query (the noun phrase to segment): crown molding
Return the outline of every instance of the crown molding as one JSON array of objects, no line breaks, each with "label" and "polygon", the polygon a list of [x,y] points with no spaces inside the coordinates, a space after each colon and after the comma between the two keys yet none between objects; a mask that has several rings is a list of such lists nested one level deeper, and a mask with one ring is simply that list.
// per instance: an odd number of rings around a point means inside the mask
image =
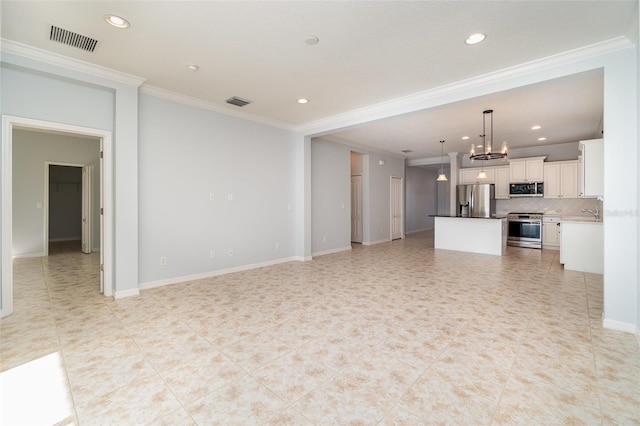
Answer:
[{"label": "crown molding", "polygon": [[361,151],[361,153],[375,153],[383,155],[390,157],[406,160],[406,156],[397,154],[393,152],[380,149],[365,145],[359,144],[335,135],[328,134],[321,136],[315,137],[314,139],[327,141],[347,146],[351,148],[355,151]]},{"label": "crown molding", "polygon": [[149,95],[184,104],[211,111],[271,126],[286,130],[293,131],[294,129],[292,125],[255,114],[239,111],[234,111],[224,106],[194,97],[182,94],[150,85],[145,84],[140,87],[139,92],[143,94]]},{"label": "crown molding", "polygon": [[130,86],[138,87],[145,82],[145,78],[140,77],[118,71],[108,68],[72,58],[17,42],[3,38],[0,41],[2,53],[12,54],[70,70],[76,71]]},{"label": "crown molding", "polygon": [[421,110],[441,104],[441,98],[470,91],[470,90],[484,87],[510,79],[525,76],[529,76],[535,73],[593,58],[635,46],[628,38],[621,36],[615,38],[546,57],[496,71],[416,93],[376,104],[293,127],[295,131],[309,135],[319,134],[368,122]]}]

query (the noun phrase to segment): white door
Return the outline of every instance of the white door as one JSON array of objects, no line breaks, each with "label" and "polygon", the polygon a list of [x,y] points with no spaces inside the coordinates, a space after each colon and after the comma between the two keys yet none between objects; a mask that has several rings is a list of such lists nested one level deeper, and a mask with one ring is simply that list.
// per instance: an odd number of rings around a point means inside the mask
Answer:
[{"label": "white door", "polygon": [[110,291],[105,294],[104,283],[104,277],[105,251],[104,236],[104,198],[105,194],[104,187],[105,180],[104,165],[104,150],[103,146],[104,140],[101,140],[100,147],[100,192],[99,196],[100,204],[99,202],[100,214],[99,218],[100,224],[100,275],[100,292],[108,296],[112,295]]},{"label": "white door", "polygon": [[362,243],[363,227],[362,209],[363,209],[362,179],[362,178],[361,174],[357,176],[351,176],[351,242]]},{"label": "white door", "polygon": [[82,238],[82,253],[91,253],[92,249],[92,186],[93,166],[89,165],[82,168],[82,230],[81,234]]},{"label": "white door", "polygon": [[402,178],[392,177],[391,180],[391,195],[390,199],[391,215],[391,239],[393,240],[403,238],[402,231],[403,216],[402,207]]}]

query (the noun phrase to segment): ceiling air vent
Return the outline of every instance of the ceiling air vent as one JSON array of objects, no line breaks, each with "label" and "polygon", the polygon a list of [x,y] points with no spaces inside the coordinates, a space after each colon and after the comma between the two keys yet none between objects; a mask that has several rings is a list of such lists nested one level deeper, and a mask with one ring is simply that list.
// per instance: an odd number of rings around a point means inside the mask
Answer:
[{"label": "ceiling air vent", "polygon": [[51,25],[50,40],[62,43],[88,52],[92,52],[95,50],[98,40]]},{"label": "ceiling air vent", "polygon": [[251,103],[252,101],[235,96],[232,97],[226,100],[227,103],[240,107],[243,107]]}]

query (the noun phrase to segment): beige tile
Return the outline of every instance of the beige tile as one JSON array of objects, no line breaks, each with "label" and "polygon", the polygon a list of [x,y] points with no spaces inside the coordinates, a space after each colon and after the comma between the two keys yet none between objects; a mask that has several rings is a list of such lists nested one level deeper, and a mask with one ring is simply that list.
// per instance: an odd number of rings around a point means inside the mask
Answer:
[{"label": "beige tile", "polygon": [[150,424],[156,426],[194,426],[197,424],[195,422],[184,408],[180,408],[172,412],[154,420]]},{"label": "beige tile", "polygon": [[180,404],[173,394],[158,375],[122,387],[104,394],[96,398],[76,403],[80,424],[145,424],[170,413],[180,408]]},{"label": "beige tile", "polygon": [[423,375],[406,393],[399,402],[398,407],[422,419],[428,424],[470,424],[479,425],[491,423],[493,413],[497,404],[493,399],[483,397],[454,383],[436,376],[430,377]]},{"label": "beige tile", "polygon": [[192,358],[190,361],[185,361],[169,369],[162,371],[161,375],[183,405],[190,403],[207,395],[226,384],[232,382],[236,381],[246,375],[247,373],[225,356],[216,350],[211,350]]},{"label": "beige tile", "polygon": [[221,347],[222,352],[245,370],[250,372],[267,363],[292,350],[292,349],[283,343],[273,339],[272,336],[261,334],[253,334],[234,343]]},{"label": "beige tile", "polygon": [[283,412],[287,407],[283,401],[253,378],[246,376],[241,379],[227,384],[204,397],[188,405],[186,409],[197,424],[263,424]]},{"label": "beige tile", "polygon": [[303,357],[297,351],[287,353],[271,362],[254,371],[252,375],[264,385],[278,395],[286,402],[290,404],[294,402],[318,386],[327,381],[336,374],[336,371],[330,368]]},{"label": "beige tile", "polygon": [[156,372],[141,352],[125,353],[120,356],[86,364],[74,369],[67,369],[67,372],[75,400],[81,403],[94,400],[123,386],[131,386],[149,377],[156,375]]},{"label": "beige tile", "polygon": [[14,260],[14,314],[0,320],[0,369],[7,372],[47,355],[62,354],[64,375],[73,397],[73,412],[62,419],[61,423],[100,424],[324,424],[328,423],[387,424],[639,424],[640,347],[632,334],[602,329],[603,276],[562,270],[557,252],[508,247],[506,257],[486,256],[433,249],[433,234],[425,231],[397,241],[314,258],[312,262],[293,262],[142,291],[138,297],[113,300],[98,294],[98,256],[64,252],[42,258]]},{"label": "beige tile", "polygon": [[597,385],[591,381],[566,380],[555,383],[543,381],[535,378],[514,374],[509,379],[494,418],[496,424],[600,424],[601,416]]}]

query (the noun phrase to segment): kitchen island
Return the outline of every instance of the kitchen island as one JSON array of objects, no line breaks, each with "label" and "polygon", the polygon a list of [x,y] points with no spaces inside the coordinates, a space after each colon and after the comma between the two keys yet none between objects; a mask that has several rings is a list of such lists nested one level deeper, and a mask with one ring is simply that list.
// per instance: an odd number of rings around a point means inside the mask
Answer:
[{"label": "kitchen island", "polygon": [[500,256],[505,254],[507,245],[508,227],[506,218],[475,218],[452,216],[435,216],[434,235],[434,247],[437,249],[444,249],[476,253],[496,255]]}]

